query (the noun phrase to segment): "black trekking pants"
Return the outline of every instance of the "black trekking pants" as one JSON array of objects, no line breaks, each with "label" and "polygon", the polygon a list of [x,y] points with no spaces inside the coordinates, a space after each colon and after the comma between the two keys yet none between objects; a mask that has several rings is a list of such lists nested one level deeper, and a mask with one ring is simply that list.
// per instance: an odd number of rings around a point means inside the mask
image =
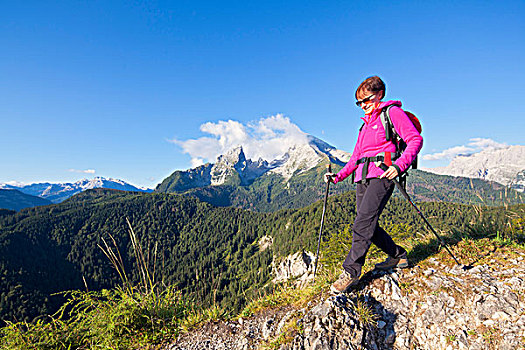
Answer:
[{"label": "black trekking pants", "polygon": [[379,217],[392,194],[394,189],[394,182],[385,178],[381,179],[376,178],[362,181],[357,184],[356,199],[356,209],[357,213],[353,228],[352,246],[343,264],[343,268],[354,277],[360,276],[362,267],[371,244],[373,243],[391,257],[396,258],[402,257],[407,254],[405,249],[395,244],[391,237],[380,227],[378,223]]}]

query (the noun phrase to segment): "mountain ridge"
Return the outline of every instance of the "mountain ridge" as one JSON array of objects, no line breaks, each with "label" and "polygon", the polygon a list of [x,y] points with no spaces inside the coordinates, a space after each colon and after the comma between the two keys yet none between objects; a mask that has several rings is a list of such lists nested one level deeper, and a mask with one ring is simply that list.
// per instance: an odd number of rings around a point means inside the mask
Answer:
[{"label": "mountain ridge", "polygon": [[525,192],[525,146],[517,145],[484,150],[480,152],[468,155],[459,155],[452,159],[449,165],[443,167],[429,168],[423,170],[441,175],[459,176],[482,179],[496,182],[521,192]]},{"label": "mountain ridge", "polygon": [[[239,309],[246,302],[246,295],[252,295],[255,280],[262,289],[270,280],[272,258],[278,260],[302,249],[313,251],[319,227],[322,205],[320,201],[304,208],[261,213],[229,207],[225,208],[216,207],[189,196],[159,193],[136,193],[105,189],[93,189],[81,193],[59,204],[25,209],[18,212],[0,212],[0,266],[6,271],[0,271],[6,277],[0,280],[0,297],[8,301],[5,308],[0,310],[3,319],[31,319],[38,315],[55,312],[61,298],[48,296],[66,290],[83,289],[83,276],[91,291],[113,286],[120,280],[100,249],[103,239],[113,238],[121,251],[125,264],[133,268],[133,259],[126,217],[130,221],[145,250],[152,251],[155,244],[159,245],[158,258],[155,263],[161,280],[172,284],[189,295],[193,295],[209,306],[214,300],[213,283],[219,283],[222,289],[216,292],[216,301],[226,303],[234,296],[231,307]],[[466,224],[464,217],[475,215],[474,208],[451,203],[426,203],[419,206],[423,212],[433,211],[432,220],[437,230],[449,227],[460,229]],[[352,191],[328,198],[329,218],[325,224],[325,233],[341,232],[355,216],[355,196]],[[393,198],[386,207],[384,217],[410,225],[419,231],[423,226],[422,222],[406,201]],[[273,248],[264,250],[258,248],[257,242],[264,236],[272,236]],[[486,210],[498,213],[502,208],[490,208]],[[240,277],[249,273],[249,281]],[[28,306],[17,310],[24,302]],[[500,214],[495,219],[506,218]]]},{"label": "mountain ridge", "polygon": [[100,188],[104,188],[128,191],[148,192],[152,192],[153,190],[134,186],[122,180],[97,176],[92,179],[82,179],[72,183],[52,183],[46,182],[27,184],[15,184],[15,185],[4,183],[0,185],[0,189],[13,189],[29,195],[46,199],[54,203],[59,203],[67,199],[76,194],[89,189]]}]

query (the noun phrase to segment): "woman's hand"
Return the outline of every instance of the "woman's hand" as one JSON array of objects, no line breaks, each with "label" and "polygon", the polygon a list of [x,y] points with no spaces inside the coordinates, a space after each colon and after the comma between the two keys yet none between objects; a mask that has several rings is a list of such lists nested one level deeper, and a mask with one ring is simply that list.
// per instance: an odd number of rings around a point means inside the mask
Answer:
[{"label": "woman's hand", "polygon": [[397,170],[395,167],[391,166],[379,177],[381,179],[386,177],[387,179],[392,180],[399,175]]},{"label": "woman's hand", "polygon": [[336,174],[329,172],[328,172],[324,174],[323,179],[324,177],[324,182],[326,183],[330,182],[334,183],[334,179],[336,175]]}]

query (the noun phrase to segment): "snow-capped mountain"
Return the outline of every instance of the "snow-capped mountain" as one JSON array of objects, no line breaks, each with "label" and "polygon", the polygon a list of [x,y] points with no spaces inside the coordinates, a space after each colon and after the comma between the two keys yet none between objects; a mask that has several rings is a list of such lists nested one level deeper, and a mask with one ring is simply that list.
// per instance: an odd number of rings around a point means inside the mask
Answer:
[{"label": "snow-capped mountain", "polygon": [[279,174],[286,183],[293,175],[300,174],[316,167],[321,163],[329,160],[333,163],[344,165],[351,155],[339,150],[319,139],[308,135],[307,142],[294,145],[285,154],[278,158],[270,161],[261,159],[255,161],[246,158],[242,146],[237,146],[225,154],[218,157],[217,162],[213,164],[208,164],[185,171],[176,171],[156,187],[156,191],[181,192],[194,188],[207,186],[232,185],[249,185],[256,179],[267,174]]},{"label": "snow-capped mountain", "polygon": [[351,156],[347,153],[336,149],[325,142],[312,136],[308,136],[308,142],[292,146],[284,155],[269,162],[262,159],[255,161],[246,158],[242,146],[235,147],[224,155],[219,156],[216,163],[212,165],[211,172],[211,185],[221,185],[226,183],[231,177],[239,176],[241,184],[249,184],[255,179],[267,172],[281,175],[285,181],[289,180],[294,174],[299,174],[315,167],[325,160],[329,159],[336,163],[344,164]]},{"label": "snow-capped mountain", "polygon": [[118,189],[116,190],[130,191],[151,192],[151,189],[139,188],[121,180],[101,177],[96,177],[92,179],[86,179],[80,180],[74,183],[37,183],[25,185],[21,184],[0,184],[0,189],[15,189],[26,194],[47,199],[54,203],[58,203],[78,193],[90,189],[97,188]]},{"label": "snow-capped mountain", "polygon": [[470,155],[466,155],[456,156],[448,166],[436,168],[425,168],[423,170],[442,175],[460,176],[464,177],[477,178],[496,182],[508,186],[521,192],[524,192],[525,186],[525,146],[517,145],[494,150],[485,150],[481,152]]}]

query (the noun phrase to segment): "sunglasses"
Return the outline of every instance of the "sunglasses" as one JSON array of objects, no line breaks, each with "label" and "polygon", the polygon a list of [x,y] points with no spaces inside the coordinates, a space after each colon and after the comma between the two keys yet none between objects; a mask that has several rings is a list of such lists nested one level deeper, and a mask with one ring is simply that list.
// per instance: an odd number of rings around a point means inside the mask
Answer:
[{"label": "sunglasses", "polygon": [[373,94],[361,100],[357,100],[356,103],[357,106],[360,107],[361,107],[362,104],[367,103],[374,98],[375,98],[375,94]]}]

